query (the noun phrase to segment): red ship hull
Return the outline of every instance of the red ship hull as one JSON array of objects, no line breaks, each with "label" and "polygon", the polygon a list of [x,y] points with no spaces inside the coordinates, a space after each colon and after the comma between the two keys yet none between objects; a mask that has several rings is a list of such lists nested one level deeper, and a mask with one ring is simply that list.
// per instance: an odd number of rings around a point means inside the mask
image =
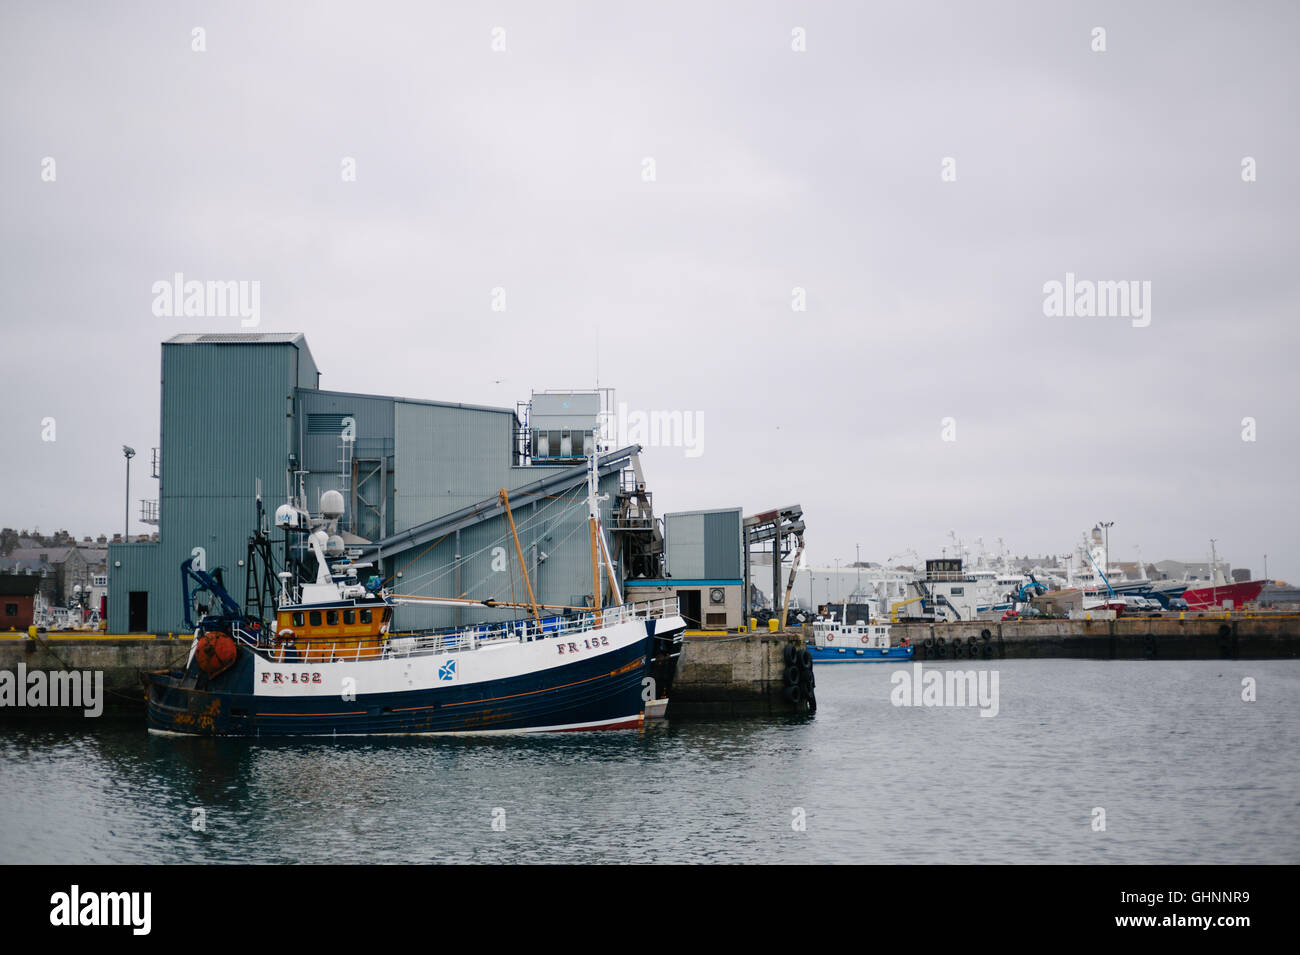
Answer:
[{"label": "red ship hull", "polygon": [[1266,582],[1264,579],[1222,585],[1215,587],[1202,587],[1186,590],[1182,595],[1188,606],[1191,611],[1215,609],[1230,601],[1233,608],[1240,608],[1247,603],[1257,600]]}]

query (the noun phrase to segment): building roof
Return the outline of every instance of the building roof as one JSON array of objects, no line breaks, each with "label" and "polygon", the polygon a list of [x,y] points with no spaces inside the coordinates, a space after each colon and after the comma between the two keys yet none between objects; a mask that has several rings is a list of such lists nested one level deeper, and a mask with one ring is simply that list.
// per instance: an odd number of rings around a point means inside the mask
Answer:
[{"label": "building roof", "polygon": [[64,563],[77,548],[69,546],[61,546],[57,547],[42,547],[18,548],[10,552],[9,557],[20,558],[28,561],[45,562],[52,566]]},{"label": "building roof", "polygon": [[220,333],[201,332],[199,333],[180,333],[164,341],[163,345],[178,344],[272,344],[276,343],[305,344],[305,335],[301,332]]},{"label": "building roof", "polygon": [[24,575],[38,577],[44,574],[53,574],[54,570],[49,564],[38,559],[34,560],[29,558],[16,557],[12,556],[0,557],[0,574],[7,575]]},{"label": "building roof", "polygon": [[475,411],[483,411],[510,415],[518,421],[515,410],[511,408],[463,403],[429,399],[421,399],[398,396],[373,394],[314,388],[297,388],[298,392],[316,394],[328,397],[351,398],[399,402],[405,404],[423,405]]}]

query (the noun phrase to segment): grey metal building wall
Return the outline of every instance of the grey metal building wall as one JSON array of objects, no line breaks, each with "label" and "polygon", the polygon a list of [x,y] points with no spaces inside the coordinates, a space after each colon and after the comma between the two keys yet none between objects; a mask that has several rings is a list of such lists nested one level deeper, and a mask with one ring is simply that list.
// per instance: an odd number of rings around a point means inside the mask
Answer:
[{"label": "grey metal building wall", "polygon": [[600,395],[593,393],[535,393],[531,394],[530,427],[544,429],[592,430],[596,427],[600,410]]},{"label": "grey metal building wall", "polygon": [[394,437],[394,399],[390,397],[307,389],[297,391],[297,432],[303,466],[314,473],[338,473],[338,466],[343,418],[353,418],[358,453],[385,446],[391,447]]},{"label": "grey metal building wall", "polygon": [[500,487],[512,488],[511,465],[514,413],[505,409],[495,410],[398,400],[395,405],[396,463],[396,532],[480,501]]},{"label": "grey metal building wall", "polygon": [[128,632],[129,592],[148,592],[147,629],[154,632],[175,632],[184,625],[179,566],[198,547],[205,548],[207,568],[224,567],[232,593],[243,595],[242,569],[238,567],[254,524],[256,483],[259,477],[271,510],[278,503],[293,437],[293,391],[296,381],[316,380],[317,370],[301,336],[255,336],[177,336],[162,345],[161,427],[161,465],[159,493],[159,542],[144,544],[109,545],[109,631]]},{"label": "grey metal building wall", "polygon": [[743,514],[741,509],[715,511],[704,515],[705,561],[705,577],[712,579],[739,579],[743,577]]},{"label": "grey metal building wall", "polygon": [[356,483],[365,483],[363,499],[384,510],[381,516],[358,504],[363,513],[358,526],[358,515],[353,512],[353,487],[346,496],[346,529],[370,540],[393,531],[393,475],[395,450],[394,431],[394,398],[300,388],[297,394],[297,437],[301,466],[310,472],[305,479],[306,500],[313,511],[317,510],[320,495],[324,490],[342,489],[341,471],[342,435],[345,422],[350,418],[353,427],[352,451]]},{"label": "grey metal building wall", "polygon": [[666,570],[675,579],[743,579],[743,514],[741,508],[731,508],[664,514]]}]

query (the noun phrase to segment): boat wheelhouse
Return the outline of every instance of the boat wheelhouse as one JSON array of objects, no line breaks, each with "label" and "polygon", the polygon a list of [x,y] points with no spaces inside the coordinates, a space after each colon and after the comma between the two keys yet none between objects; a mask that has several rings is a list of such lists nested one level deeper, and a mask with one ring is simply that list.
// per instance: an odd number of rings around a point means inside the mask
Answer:
[{"label": "boat wheelhouse", "polygon": [[276,644],[281,653],[303,662],[343,659],[370,659],[381,657],[392,619],[393,603],[383,591],[378,577],[372,577],[365,587],[358,583],[357,572],[371,565],[346,561],[332,566],[329,580],[304,586],[296,603],[286,591],[276,612]]}]

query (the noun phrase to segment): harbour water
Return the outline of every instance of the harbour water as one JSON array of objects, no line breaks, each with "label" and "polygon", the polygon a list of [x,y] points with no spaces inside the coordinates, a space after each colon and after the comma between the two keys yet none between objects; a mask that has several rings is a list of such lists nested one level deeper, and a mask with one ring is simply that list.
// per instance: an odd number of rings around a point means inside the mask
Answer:
[{"label": "harbour water", "polygon": [[[891,675],[910,666],[868,665],[817,669],[818,713],[808,718],[673,722],[643,731],[495,738],[212,740],[151,736],[141,718],[0,723],[0,863],[717,862],[754,863],[1300,863],[1300,661],[1101,662],[1066,660],[925,663],[926,669],[997,669],[998,715],[981,718],[979,707],[900,707],[890,703]],[[1255,680],[1255,702],[1242,700],[1244,678]]]}]

